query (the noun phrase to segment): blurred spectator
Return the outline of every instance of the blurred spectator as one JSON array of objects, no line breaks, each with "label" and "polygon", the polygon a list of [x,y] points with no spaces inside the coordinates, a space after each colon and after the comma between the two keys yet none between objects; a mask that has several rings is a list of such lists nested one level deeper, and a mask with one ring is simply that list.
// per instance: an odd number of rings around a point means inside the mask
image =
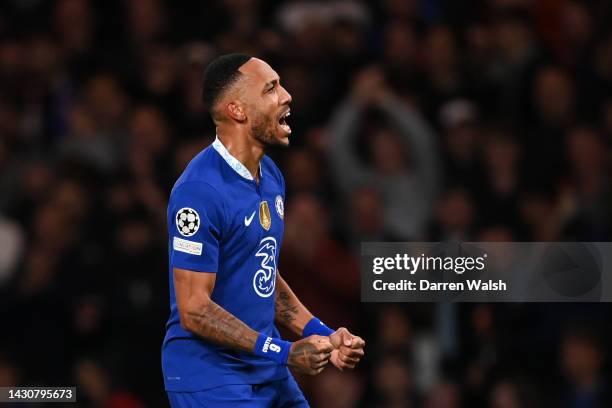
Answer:
[{"label": "blurred spectator", "polygon": [[375,407],[386,408],[396,408],[403,407],[408,408],[418,406],[414,389],[413,376],[412,370],[408,361],[402,354],[388,354],[383,356],[377,361],[373,370],[376,398],[371,405]]},{"label": "blurred spectator", "polygon": [[490,33],[493,37],[493,44],[495,55],[494,59],[490,61],[487,68],[492,87],[492,94],[496,100],[493,106],[495,114],[500,118],[512,121],[525,115],[524,102],[529,93],[529,85],[535,70],[543,56],[535,37],[528,12],[518,7],[501,7],[497,10]]},{"label": "blurred spectator", "polygon": [[435,208],[435,215],[432,228],[430,235],[436,240],[443,241],[448,240],[469,241],[473,232],[475,212],[472,198],[468,191],[462,187],[458,186],[445,191],[438,201]]},{"label": "blurred spectator", "polygon": [[95,51],[95,18],[89,0],[61,0],[56,2],[53,25],[55,33],[58,38],[60,47],[63,55],[72,74],[76,76],[80,79],[96,66],[98,54]]},{"label": "blurred spectator", "polygon": [[565,198],[570,214],[565,233],[574,240],[595,241],[604,240],[610,228],[610,214],[609,210],[611,203],[608,175],[605,167],[604,148],[602,141],[598,133],[589,127],[577,127],[571,129],[567,139],[567,155],[570,168],[569,183]]},{"label": "blurred spectator", "polygon": [[[574,107],[575,95],[571,79],[564,70],[557,67],[545,67],[538,71],[534,79],[532,99],[535,112],[534,124],[530,126],[532,130],[526,135],[525,146],[525,170],[533,179],[532,183],[543,189],[548,189],[552,186],[557,186],[567,167],[563,156],[564,144],[564,128],[574,121]],[[549,158],[545,162],[541,161],[543,156]]]},{"label": "blurred spectator", "polygon": [[562,339],[561,344],[561,366],[567,382],[567,387],[559,397],[559,406],[568,407],[603,407],[612,404],[609,381],[602,374],[604,359],[601,340],[591,328],[580,327],[570,327]]},{"label": "blurred spectator", "polygon": [[[382,35],[383,37],[381,42],[382,54],[382,69],[387,77],[390,87],[400,93],[418,97],[423,88],[422,83],[423,75],[419,66],[418,61],[419,56],[418,39],[415,25],[407,21],[397,20],[391,20],[384,28]],[[373,92],[378,87],[374,82],[381,79],[374,77],[375,74],[369,74],[370,79],[362,79],[361,89],[355,89],[356,93],[367,96],[373,96]],[[368,81],[371,84],[370,89],[362,89],[368,85]],[[369,77],[365,73],[362,77]]]},{"label": "blurred spectator", "polygon": [[464,75],[457,53],[457,47],[456,42],[450,27],[446,26],[439,26],[430,28],[424,46],[425,59],[424,64],[427,75],[426,99],[427,109],[433,115],[438,112],[440,107],[446,101],[455,97],[460,97],[466,95],[469,91],[466,87],[466,82],[463,77]]},{"label": "blurred spectator", "polygon": [[545,192],[525,191],[520,200],[520,211],[523,224],[527,230],[527,234],[535,241],[554,241],[559,239],[560,235],[561,224],[559,220],[562,217],[561,212],[556,205],[556,198]]},{"label": "blurred spectator", "polygon": [[515,229],[513,236],[518,236],[517,232],[521,229],[520,221],[517,212],[518,191],[521,180],[520,168],[521,160],[521,150],[513,136],[503,130],[492,128],[487,130],[483,148],[483,163],[484,177],[478,193],[479,212],[481,222],[487,225],[494,225],[499,224],[511,226]]},{"label": "blurred spectator", "polygon": [[99,75],[90,80],[86,89],[86,97],[82,104],[76,104],[70,113],[69,125],[70,129],[70,134],[59,147],[61,156],[78,160],[92,166],[99,172],[108,174],[117,170],[122,160],[122,135],[125,125],[124,121],[126,113],[126,100],[116,80],[112,76]]},{"label": "blurred spectator", "polygon": [[457,386],[451,383],[438,383],[427,394],[423,406],[426,408],[457,408],[461,406],[460,400],[461,401]]},{"label": "blurred spectator", "polygon": [[0,214],[0,287],[5,287],[13,277],[16,271],[18,263],[23,255],[25,248],[24,232],[18,224],[3,218]]},{"label": "blurred spectator", "polygon": [[313,393],[313,405],[331,408],[352,408],[358,406],[363,398],[363,380],[358,373],[344,371],[342,372],[334,368],[324,370],[320,376],[316,377]]},{"label": "blurred spectator", "polygon": [[379,343],[378,347],[382,350],[389,351],[404,351],[410,349],[413,339],[412,329],[407,315],[401,307],[393,305],[382,308],[379,314],[379,318],[377,331],[378,335]]},{"label": "blurred spectator", "polygon": [[478,150],[481,140],[477,108],[471,101],[464,99],[453,99],[445,104],[440,108],[439,119],[443,130],[444,166],[448,184],[458,184],[466,186],[472,191],[477,190],[480,171],[477,158]]},{"label": "blurred spectator", "polygon": [[0,356],[0,386],[4,387],[19,386],[21,377],[19,369],[14,362],[4,356]]},{"label": "blurred spectator", "polygon": [[504,379],[500,381],[493,387],[490,398],[490,406],[493,408],[525,408],[541,406],[543,405],[542,398],[534,392],[533,387],[527,385],[524,381],[520,381]]},{"label": "blurred spectator", "polygon": [[384,204],[380,193],[374,186],[355,189],[350,200],[350,212],[347,219],[344,220],[351,244],[355,253],[359,253],[361,249],[361,242],[381,242],[392,241],[393,237],[386,232],[384,221]]},{"label": "blurred spectator", "polygon": [[[381,73],[373,67],[360,74],[355,84],[351,98],[344,103],[336,114],[329,128],[330,136],[330,158],[336,183],[347,197],[355,187],[376,186],[382,193],[384,205],[385,229],[388,235],[401,239],[416,239],[424,236],[424,229],[434,197],[438,180],[438,159],[435,148],[435,138],[422,118],[415,110],[404,107],[402,102],[388,90]],[[366,136],[366,145],[371,152],[370,165],[362,163],[354,149],[351,138],[355,138],[359,116],[365,107],[373,106],[381,110],[394,129],[382,128],[374,129],[371,135]]]},{"label": "blurred spectator", "polygon": [[92,406],[107,408],[142,408],[146,405],[137,398],[129,393],[115,390],[107,371],[99,364],[95,361],[90,359],[82,359],[77,361],[74,368],[77,381],[77,388],[79,391],[79,402]]}]

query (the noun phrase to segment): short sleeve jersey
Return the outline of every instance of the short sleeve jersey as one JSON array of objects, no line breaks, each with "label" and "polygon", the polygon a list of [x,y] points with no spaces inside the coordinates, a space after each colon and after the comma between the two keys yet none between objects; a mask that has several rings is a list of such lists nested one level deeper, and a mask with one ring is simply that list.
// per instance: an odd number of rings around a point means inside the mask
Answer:
[{"label": "short sleeve jersey", "polygon": [[284,378],[288,375],[287,367],[257,356],[212,344],[181,328],[177,307],[173,279],[173,268],[185,269],[199,273],[216,273],[216,282],[211,296],[212,300],[253,329],[268,336],[278,337],[279,333],[274,325],[276,272],[284,227],[284,209],[285,185],[281,172],[269,157],[264,156],[260,163],[260,179],[258,184],[244,165],[231,155],[217,138],[213,144],[198,154],[189,164],[174,186],[169,200],[168,209],[170,315],[162,348],[162,365],[166,391],[194,391],[232,384],[258,384]]}]

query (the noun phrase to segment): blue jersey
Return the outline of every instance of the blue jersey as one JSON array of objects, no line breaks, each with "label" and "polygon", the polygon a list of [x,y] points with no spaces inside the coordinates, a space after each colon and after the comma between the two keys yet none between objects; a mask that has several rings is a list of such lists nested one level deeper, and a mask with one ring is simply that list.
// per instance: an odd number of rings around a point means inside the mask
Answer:
[{"label": "blue jersey", "polygon": [[228,384],[259,384],[288,377],[288,369],[264,358],[212,344],[183,329],[180,325],[173,280],[173,267],[202,273],[216,273],[216,282],[211,296],[212,300],[253,329],[272,337],[280,337],[274,324],[276,270],[284,228],[284,204],[285,186],[282,174],[270,158],[264,156],[260,163],[260,182],[256,182],[245,166],[230,154],[217,138],[213,144],[198,154],[190,163],[173,187],[168,207],[170,307],[171,311],[162,350],[162,365],[166,391],[197,391]]}]

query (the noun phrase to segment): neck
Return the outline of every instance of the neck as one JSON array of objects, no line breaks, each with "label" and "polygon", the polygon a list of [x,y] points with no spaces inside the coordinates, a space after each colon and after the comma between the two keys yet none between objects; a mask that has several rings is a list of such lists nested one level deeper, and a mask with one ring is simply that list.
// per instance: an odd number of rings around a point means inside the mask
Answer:
[{"label": "neck", "polygon": [[217,126],[217,136],[231,155],[241,162],[249,171],[253,177],[257,180],[259,179],[259,164],[265,152],[263,144],[257,140],[243,127],[233,127]]}]

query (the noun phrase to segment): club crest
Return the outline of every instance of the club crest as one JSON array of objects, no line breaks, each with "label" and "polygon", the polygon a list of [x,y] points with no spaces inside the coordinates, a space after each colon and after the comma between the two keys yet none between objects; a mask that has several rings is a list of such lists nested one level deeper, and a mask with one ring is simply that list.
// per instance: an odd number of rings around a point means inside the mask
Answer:
[{"label": "club crest", "polygon": [[275,206],[277,213],[281,219],[284,219],[284,203],[282,197],[279,195],[277,195],[275,201]]}]

